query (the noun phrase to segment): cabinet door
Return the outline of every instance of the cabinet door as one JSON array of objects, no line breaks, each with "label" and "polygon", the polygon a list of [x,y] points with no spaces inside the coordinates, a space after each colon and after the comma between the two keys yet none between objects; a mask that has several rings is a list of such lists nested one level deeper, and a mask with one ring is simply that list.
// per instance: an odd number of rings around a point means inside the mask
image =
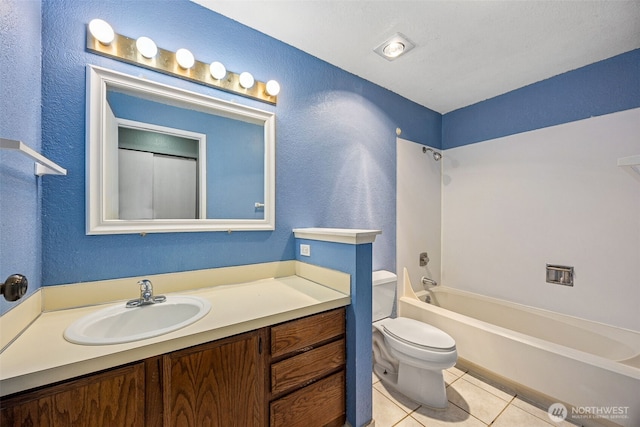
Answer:
[{"label": "cabinet door", "polygon": [[129,426],[145,427],[145,399],[144,392],[145,370],[143,362],[85,377],[5,399],[1,402],[0,415],[0,423],[2,427],[17,426],[84,427],[112,426],[116,427]]},{"label": "cabinet door", "polygon": [[264,381],[264,367],[261,349],[262,331],[255,331],[234,337],[176,352],[165,356],[165,426],[186,427],[213,426],[230,427],[263,427],[265,422]]}]

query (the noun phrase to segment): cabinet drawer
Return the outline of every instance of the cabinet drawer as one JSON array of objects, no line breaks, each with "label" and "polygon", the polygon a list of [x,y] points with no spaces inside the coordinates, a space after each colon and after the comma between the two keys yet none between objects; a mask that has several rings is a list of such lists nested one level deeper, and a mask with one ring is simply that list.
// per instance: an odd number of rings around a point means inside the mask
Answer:
[{"label": "cabinet drawer", "polygon": [[300,351],[316,344],[341,335],[345,333],[345,309],[337,309],[275,326],[271,328],[271,355],[275,358],[290,353]]},{"label": "cabinet drawer", "polygon": [[345,363],[345,342],[343,338],[339,340],[298,355],[271,365],[271,381],[272,393],[275,394],[303,385],[309,381],[320,377],[344,365]]},{"label": "cabinet drawer", "polygon": [[270,427],[303,427],[324,426],[330,423],[340,425],[344,424],[345,406],[345,376],[344,370],[337,373],[288,395],[271,403],[270,408]]}]

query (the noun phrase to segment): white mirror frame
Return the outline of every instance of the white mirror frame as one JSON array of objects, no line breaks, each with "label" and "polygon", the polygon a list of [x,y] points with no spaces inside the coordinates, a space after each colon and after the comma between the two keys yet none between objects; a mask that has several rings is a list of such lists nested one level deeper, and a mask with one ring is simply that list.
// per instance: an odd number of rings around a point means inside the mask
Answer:
[{"label": "white mirror frame", "polygon": [[[87,65],[86,134],[86,235],[179,232],[275,230],[275,114],[273,113],[237,104],[99,67]],[[264,126],[264,198],[264,219],[170,219],[136,220],[107,219],[106,211],[107,207],[106,198],[109,193],[108,182],[105,178],[107,159],[107,151],[105,129],[106,99],[108,86],[143,93],[147,96],[172,99],[183,104],[187,103],[199,111],[206,111],[216,115],[258,124]]]}]

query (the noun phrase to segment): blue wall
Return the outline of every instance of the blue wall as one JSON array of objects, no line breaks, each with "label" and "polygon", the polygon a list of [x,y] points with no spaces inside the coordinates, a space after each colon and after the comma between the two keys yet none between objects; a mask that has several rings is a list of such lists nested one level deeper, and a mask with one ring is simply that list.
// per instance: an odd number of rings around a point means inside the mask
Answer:
[{"label": "blue wall", "polygon": [[[41,5],[38,1],[0,0],[0,137],[18,140],[39,151],[41,147],[41,39],[40,35],[41,17]],[[0,282],[15,273],[24,274],[29,280],[29,293],[33,293],[42,284],[41,192],[41,182],[52,177],[37,178],[34,174],[34,162],[20,153],[0,149]],[[0,297],[0,314],[17,303],[9,303]]]},{"label": "blue wall", "polygon": [[640,48],[632,51],[538,82],[479,103],[444,114],[442,122],[442,148],[447,149],[505,136],[638,107],[640,107]]},{"label": "blue wall", "polygon": [[[291,228],[311,226],[372,228],[384,230],[373,246],[373,268],[395,270],[395,129],[400,126],[403,138],[446,149],[483,140],[640,106],[640,53],[639,49],[449,113],[445,117],[186,0],[161,2],[161,7],[149,7],[150,2],[49,0],[37,1],[4,0],[0,2],[2,81],[12,84],[0,84],[0,136],[21,139],[42,151],[70,171],[67,177],[48,176],[37,180],[32,174],[32,163],[13,153],[1,152],[0,177],[0,278],[19,271],[31,278],[32,287],[129,276],[295,258]],[[198,233],[104,236],[85,236],[85,66],[90,63],[264,109],[275,111],[277,117],[276,228],[275,232]],[[251,70],[258,80],[278,79],[282,86],[278,107],[267,105],[88,53],[85,48],[86,23],[96,17],[108,20],[118,32],[134,38],[144,34],[155,39],[160,47],[171,50],[188,46],[201,61],[221,60],[231,71]],[[23,206],[17,216],[7,208],[12,205]]]},{"label": "blue wall", "polygon": [[[42,101],[43,147],[45,154],[69,169],[68,177],[43,182],[43,280],[46,285],[281,260],[295,259],[291,228],[311,226],[374,228],[385,231],[374,245],[374,267],[395,270],[395,128],[403,128],[403,137],[437,146],[441,133],[441,115],[186,0],[161,2],[161,7],[150,7],[150,2],[130,1],[95,1],[47,0],[43,2],[42,34],[43,46]],[[180,233],[139,235],[85,236],[85,68],[88,63],[105,67],[241,103],[276,112],[276,230],[272,232]],[[133,37],[148,35],[162,48],[173,51],[186,46],[203,62],[220,60],[232,71],[250,70],[258,80],[277,79],[282,87],[277,106],[271,106],[91,54],[85,50],[86,23],[97,17],[107,20],[118,33]]]},{"label": "blue wall", "polygon": [[350,291],[351,303],[346,309],[346,331],[348,339],[346,343],[346,352],[347,356],[346,367],[347,374],[346,381],[347,421],[353,426],[360,426],[368,424],[371,418],[372,410],[372,383],[371,379],[372,359],[372,335],[371,330],[372,308],[372,274],[373,268],[371,262],[372,244],[350,244],[302,239],[296,239],[296,248],[300,249],[300,244],[308,244],[311,248],[311,256],[301,256],[298,249],[296,253],[297,260],[345,272],[351,275]]}]

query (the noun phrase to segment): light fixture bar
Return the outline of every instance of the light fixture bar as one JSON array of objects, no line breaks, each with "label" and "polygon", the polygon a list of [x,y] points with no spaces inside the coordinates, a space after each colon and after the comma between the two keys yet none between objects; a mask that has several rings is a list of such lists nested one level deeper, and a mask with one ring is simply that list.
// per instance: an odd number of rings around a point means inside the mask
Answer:
[{"label": "light fixture bar", "polygon": [[148,58],[144,57],[136,48],[136,40],[116,33],[112,42],[107,45],[103,44],[95,38],[87,28],[87,50],[100,55],[125,62],[201,84],[274,105],[277,105],[277,95],[270,95],[267,91],[266,83],[257,81],[249,88],[244,88],[240,83],[240,74],[227,71],[226,76],[218,80],[211,76],[209,64],[201,62],[196,59],[193,66],[188,69],[184,69],[177,63],[175,53],[158,47],[156,57]]}]

